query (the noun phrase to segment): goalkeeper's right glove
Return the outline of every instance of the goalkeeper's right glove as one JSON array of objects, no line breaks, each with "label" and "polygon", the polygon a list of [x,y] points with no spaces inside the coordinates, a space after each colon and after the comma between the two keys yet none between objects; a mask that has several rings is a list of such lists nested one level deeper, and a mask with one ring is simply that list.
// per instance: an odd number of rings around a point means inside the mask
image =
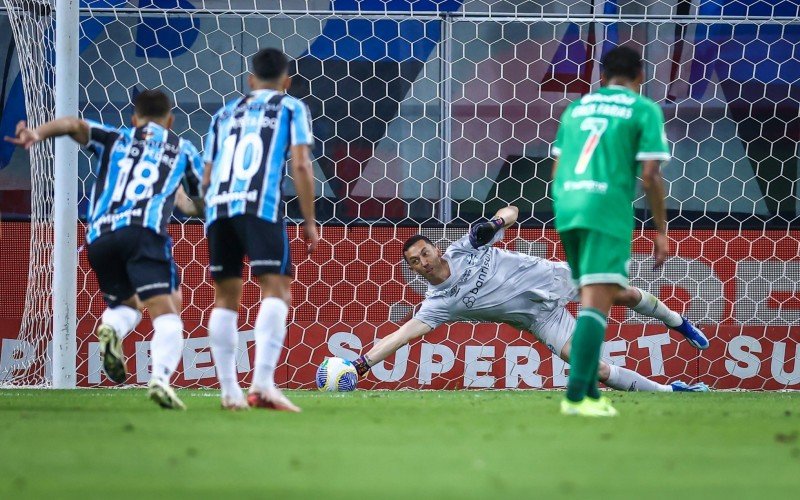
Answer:
[{"label": "goalkeeper's right glove", "polygon": [[498,231],[504,227],[505,223],[503,217],[498,217],[489,221],[475,225],[470,228],[469,239],[472,246],[477,249],[478,248],[489,243]]},{"label": "goalkeeper's right glove", "polygon": [[365,355],[362,355],[352,362],[356,370],[359,377],[363,377],[368,373],[371,368],[367,360]]}]

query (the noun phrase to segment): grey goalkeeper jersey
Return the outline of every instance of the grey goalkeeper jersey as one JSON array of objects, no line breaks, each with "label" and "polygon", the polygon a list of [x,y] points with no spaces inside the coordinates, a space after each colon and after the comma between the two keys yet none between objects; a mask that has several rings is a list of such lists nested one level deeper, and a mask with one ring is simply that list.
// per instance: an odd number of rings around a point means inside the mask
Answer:
[{"label": "grey goalkeeper jersey", "polygon": [[443,256],[450,266],[451,274],[446,281],[438,285],[429,285],[426,296],[414,318],[434,328],[443,323],[458,321],[498,322],[508,324],[518,329],[532,331],[533,325],[547,317],[556,309],[565,305],[576,297],[576,290],[571,281],[570,269],[566,263],[552,261],[490,246],[502,238],[504,231],[500,230],[490,243],[477,249],[473,248],[467,235],[450,245]]}]

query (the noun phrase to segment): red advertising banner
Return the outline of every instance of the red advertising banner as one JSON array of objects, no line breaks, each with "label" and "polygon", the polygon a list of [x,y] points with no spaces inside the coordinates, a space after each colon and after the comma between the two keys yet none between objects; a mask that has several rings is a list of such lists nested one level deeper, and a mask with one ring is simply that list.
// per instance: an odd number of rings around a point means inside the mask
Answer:
[{"label": "red advertising banner", "polygon": [[[718,389],[800,389],[800,231],[671,231],[673,256],[661,270],[653,271],[649,258],[652,248],[647,234],[637,234],[633,244],[632,284],[650,291],[700,325],[713,342],[710,349],[700,354],[668,328],[616,307],[603,352],[608,360],[664,382],[674,380],[701,380]],[[297,279],[293,287],[293,305],[284,359],[276,379],[285,387],[313,388],[315,368],[326,355],[352,358],[395,329],[421,299],[425,287],[401,261],[400,249],[404,240],[416,232],[416,228],[383,226],[323,227],[323,242],[313,257],[306,257],[295,228],[289,228]],[[442,326],[375,367],[359,387],[387,389],[549,388],[565,386],[568,367],[529,334],[504,325],[458,323]],[[182,288],[187,339],[177,385],[195,387],[215,386],[214,373],[205,328],[214,298],[207,272],[207,248],[201,224],[171,224],[175,258],[182,271]],[[30,225],[26,223],[3,222],[0,297],[0,382],[8,380],[37,353],[32,344],[49,340],[20,334],[28,277]],[[78,381],[81,386],[108,385],[100,370],[98,347],[92,333],[104,306],[83,248],[78,248]],[[560,261],[564,257],[554,230],[510,229],[499,246]],[[125,341],[131,383],[145,383],[149,376],[151,324],[146,318]],[[253,281],[247,282],[240,317],[239,372],[246,382],[252,365],[252,330],[259,293]],[[423,233],[443,246],[464,234],[464,228],[423,229]]]}]

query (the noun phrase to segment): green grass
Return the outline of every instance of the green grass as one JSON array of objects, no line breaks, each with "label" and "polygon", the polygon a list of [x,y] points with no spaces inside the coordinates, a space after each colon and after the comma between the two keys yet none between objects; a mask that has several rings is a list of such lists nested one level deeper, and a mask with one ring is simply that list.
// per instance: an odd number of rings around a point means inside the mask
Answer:
[{"label": "green grass", "polygon": [[610,394],[621,414],[617,419],[593,420],[561,417],[556,411],[562,392],[357,392],[343,395],[293,391],[290,395],[305,411],[299,415],[260,411],[237,413],[221,412],[215,391],[181,391],[190,411],[174,412],[156,409],[141,390],[86,390],[68,391],[0,390],[0,498],[308,498],[316,496],[324,498],[599,498],[795,498],[800,484],[800,393]]}]

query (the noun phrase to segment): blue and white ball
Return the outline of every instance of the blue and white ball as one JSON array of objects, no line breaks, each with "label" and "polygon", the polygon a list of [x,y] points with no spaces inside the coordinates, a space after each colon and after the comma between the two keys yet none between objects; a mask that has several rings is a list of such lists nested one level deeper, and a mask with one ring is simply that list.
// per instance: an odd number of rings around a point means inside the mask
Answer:
[{"label": "blue and white ball", "polygon": [[355,390],[358,378],[357,372],[353,364],[349,361],[336,357],[329,357],[324,360],[318,368],[316,375],[316,384],[319,390],[333,392],[347,392]]}]

